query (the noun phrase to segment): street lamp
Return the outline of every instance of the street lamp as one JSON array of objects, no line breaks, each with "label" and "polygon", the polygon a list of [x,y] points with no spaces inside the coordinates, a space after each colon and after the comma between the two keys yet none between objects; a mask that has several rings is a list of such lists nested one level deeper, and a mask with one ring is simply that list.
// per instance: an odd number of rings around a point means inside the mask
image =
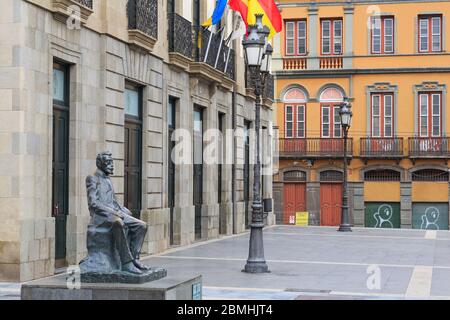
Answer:
[{"label": "street lamp", "polygon": [[270,271],[265,261],[263,239],[264,217],[263,208],[261,198],[261,172],[260,149],[260,124],[261,94],[264,89],[265,83],[270,70],[270,62],[273,49],[267,45],[267,38],[270,32],[266,26],[262,26],[262,15],[256,15],[257,24],[249,26],[248,31],[248,37],[242,41],[245,54],[245,61],[249,71],[251,80],[254,86],[254,91],[256,99],[255,112],[256,162],[254,169],[253,199],[252,208],[252,220],[250,226],[249,255],[245,267],[243,271],[249,273],[266,273]]},{"label": "street lamp", "polygon": [[349,222],[349,216],[348,193],[348,189],[347,166],[347,146],[348,132],[351,125],[352,115],[351,107],[348,97],[345,97],[340,109],[339,114],[342,128],[344,136],[344,164],[343,185],[343,189],[341,217],[341,223],[338,231],[345,232],[352,232],[351,226]]}]

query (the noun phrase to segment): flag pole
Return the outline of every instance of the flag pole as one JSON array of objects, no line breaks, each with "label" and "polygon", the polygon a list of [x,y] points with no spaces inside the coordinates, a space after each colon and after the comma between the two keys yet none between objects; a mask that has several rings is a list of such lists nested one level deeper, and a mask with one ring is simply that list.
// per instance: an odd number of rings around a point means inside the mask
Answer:
[{"label": "flag pole", "polygon": [[213,34],[212,30],[211,30],[209,38],[207,47],[204,59],[203,63],[204,62],[208,61],[207,60],[207,58],[208,56],[211,43]]},{"label": "flag pole", "polygon": [[224,29],[222,26],[222,32],[221,39],[218,52],[217,55],[215,63],[214,68],[217,68],[218,61],[219,59],[223,44],[224,36],[223,28]]},{"label": "flag pole", "polygon": [[222,71],[225,73],[226,73],[229,61],[229,59],[231,51],[230,41],[235,31],[233,30],[230,35],[226,41],[227,45],[229,46],[228,49],[226,61],[224,70]]}]

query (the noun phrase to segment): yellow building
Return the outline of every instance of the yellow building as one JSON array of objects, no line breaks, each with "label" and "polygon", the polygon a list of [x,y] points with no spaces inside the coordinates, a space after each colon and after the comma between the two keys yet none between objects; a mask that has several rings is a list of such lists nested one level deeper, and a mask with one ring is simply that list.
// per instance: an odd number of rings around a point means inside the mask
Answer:
[{"label": "yellow building", "polygon": [[274,40],[273,72],[276,79],[276,122],[279,129],[279,172],[274,177],[274,194],[278,223],[294,223],[296,213],[308,211],[310,225],[338,225],[340,221],[343,169],[343,144],[338,112],[344,96],[348,96],[352,106],[353,118],[348,145],[351,157],[348,175],[349,185],[351,221],[356,226],[431,229],[448,229],[449,211],[449,186],[448,161],[450,157],[449,116],[446,107],[450,103],[446,88],[450,83],[450,33],[446,24],[450,16],[450,2],[429,0],[379,1],[355,0],[351,1],[325,0],[310,1],[285,0],[278,1],[284,22],[284,30]]}]

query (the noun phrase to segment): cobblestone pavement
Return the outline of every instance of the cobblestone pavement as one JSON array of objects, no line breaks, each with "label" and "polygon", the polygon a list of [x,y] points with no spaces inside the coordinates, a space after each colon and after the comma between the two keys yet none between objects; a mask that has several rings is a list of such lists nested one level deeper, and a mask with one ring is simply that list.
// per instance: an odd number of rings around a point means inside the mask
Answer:
[{"label": "cobblestone pavement", "polygon": [[[167,267],[169,274],[190,275],[199,274],[203,276],[203,299],[270,299],[274,300],[363,299],[450,299],[450,231],[399,230],[354,228],[352,233],[338,233],[335,228],[319,227],[276,226],[264,229],[265,256],[271,272],[267,274],[248,274],[241,272],[245,264],[248,253],[249,233],[235,235],[209,241],[199,242],[187,247],[174,248],[162,254],[143,258],[146,265]],[[20,283],[0,283],[0,300],[20,298]]]}]

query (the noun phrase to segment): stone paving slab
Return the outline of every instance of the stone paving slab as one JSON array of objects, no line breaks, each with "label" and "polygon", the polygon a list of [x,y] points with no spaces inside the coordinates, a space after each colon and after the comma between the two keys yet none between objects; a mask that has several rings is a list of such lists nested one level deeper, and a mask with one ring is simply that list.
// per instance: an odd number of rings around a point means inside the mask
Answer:
[{"label": "stone paving slab", "polygon": [[[149,257],[145,262],[158,266],[165,266],[169,272],[181,273],[196,270],[204,276],[204,286],[215,289],[206,291],[205,298],[209,296],[213,299],[234,297],[238,299],[265,297],[272,299],[442,299],[450,299],[450,285],[446,285],[450,280],[450,236],[447,241],[448,231],[438,231],[435,237],[426,237],[426,231],[403,229],[392,230],[355,228],[352,233],[338,233],[335,228],[277,226],[264,230],[265,255],[271,274],[255,275],[242,273],[248,253],[249,234],[197,244],[192,247],[183,248],[157,256]],[[433,271],[429,286],[431,290],[421,288],[420,278],[414,279],[413,272],[420,266],[431,267]],[[380,289],[368,288],[367,281],[374,272],[367,269],[377,268],[380,278]],[[423,296],[407,295],[407,292],[424,292]],[[317,295],[320,290],[329,293]]]}]

